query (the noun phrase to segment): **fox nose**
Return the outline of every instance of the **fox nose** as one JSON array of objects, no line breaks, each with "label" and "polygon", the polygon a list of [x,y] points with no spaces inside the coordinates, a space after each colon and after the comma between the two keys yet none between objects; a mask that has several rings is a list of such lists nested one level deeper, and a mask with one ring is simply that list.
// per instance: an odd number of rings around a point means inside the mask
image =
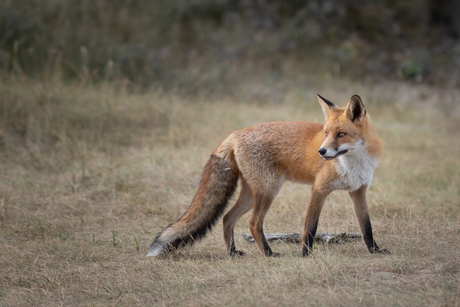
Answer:
[{"label": "fox nose", "polygon": [[318,151],[321,156],[324,156],[322,155],[326,154],[327,150],[328,149],[322,148],[321,147],[319,151]]}]

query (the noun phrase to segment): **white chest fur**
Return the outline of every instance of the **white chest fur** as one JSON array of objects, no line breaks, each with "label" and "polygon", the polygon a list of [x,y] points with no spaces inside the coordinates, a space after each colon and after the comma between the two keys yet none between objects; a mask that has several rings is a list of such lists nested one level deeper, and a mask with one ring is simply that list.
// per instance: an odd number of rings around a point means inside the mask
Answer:
[{"label": "white chest fur", "polygon": [[354,191],[365,185],[370,186],[373,178],[373,172],[379,161],[379,160],[368,155],[366,148],[361,148],[361,150],[351,150],[346,154],[337,158],[335,165],[336,170],[340,176],[333,184],[333,189],[345,189],[350,191]]}]

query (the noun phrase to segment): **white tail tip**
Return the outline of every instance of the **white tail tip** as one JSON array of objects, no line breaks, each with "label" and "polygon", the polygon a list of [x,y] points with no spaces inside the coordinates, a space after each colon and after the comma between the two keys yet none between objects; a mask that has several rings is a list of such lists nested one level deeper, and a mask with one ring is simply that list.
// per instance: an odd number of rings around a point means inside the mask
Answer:
[{"label": "white tail tip", "polygon": [[147,254],[146,257],[152,257],[157,256],[163,252],[163,248],[160,246],[155,245],[155,246],[152,247]]}]

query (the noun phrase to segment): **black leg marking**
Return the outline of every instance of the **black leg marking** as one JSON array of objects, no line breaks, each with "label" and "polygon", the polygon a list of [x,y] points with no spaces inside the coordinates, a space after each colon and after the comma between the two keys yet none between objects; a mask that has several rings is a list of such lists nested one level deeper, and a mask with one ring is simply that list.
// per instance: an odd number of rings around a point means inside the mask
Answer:
[{"label": "black leg marking", "polygon": [[308,231],[305,241],[303,242],[302,255],[304,257],[306,257],[311,253],[313,245],[315,235],[316,235],[317,228],[318,222],[316,221],[314,225],[312,225],[310,229]]},{"label": "black leg marking", "polygon": [[232,231],[232,242],[230,246],[229,253],[229,254],[231,257],[240,256],[244,256],[245,254],[244,252],[236,250],[235,246],[234,235],[233,229]]},{"label": "black leg marking", "polygon": [[369,218],[365,223],[365,229],[363,235],[363,239],[370,253],[390,254],[389,250],[384,249],[380,249],[373,237],[371,223]]}]

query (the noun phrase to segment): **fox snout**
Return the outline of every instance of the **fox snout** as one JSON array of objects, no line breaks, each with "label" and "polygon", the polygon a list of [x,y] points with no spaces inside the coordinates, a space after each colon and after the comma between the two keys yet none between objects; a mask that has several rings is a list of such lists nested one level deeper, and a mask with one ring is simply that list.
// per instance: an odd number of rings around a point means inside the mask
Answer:
[{"label": "fox snout", "polygon": [[320,148],[319,151],[318,151],[321,156],[323,156],[327,153],[327,149],[323,148]]},{"label": "fox snout", "polygon": [[348,152],[348,149],[343,148],[345,149],[339,150],[342,148],[336,149],[331,149],[329,150],[325,148],[321,147],[318,152],[325,160],[331,160],[336,158]]}]

